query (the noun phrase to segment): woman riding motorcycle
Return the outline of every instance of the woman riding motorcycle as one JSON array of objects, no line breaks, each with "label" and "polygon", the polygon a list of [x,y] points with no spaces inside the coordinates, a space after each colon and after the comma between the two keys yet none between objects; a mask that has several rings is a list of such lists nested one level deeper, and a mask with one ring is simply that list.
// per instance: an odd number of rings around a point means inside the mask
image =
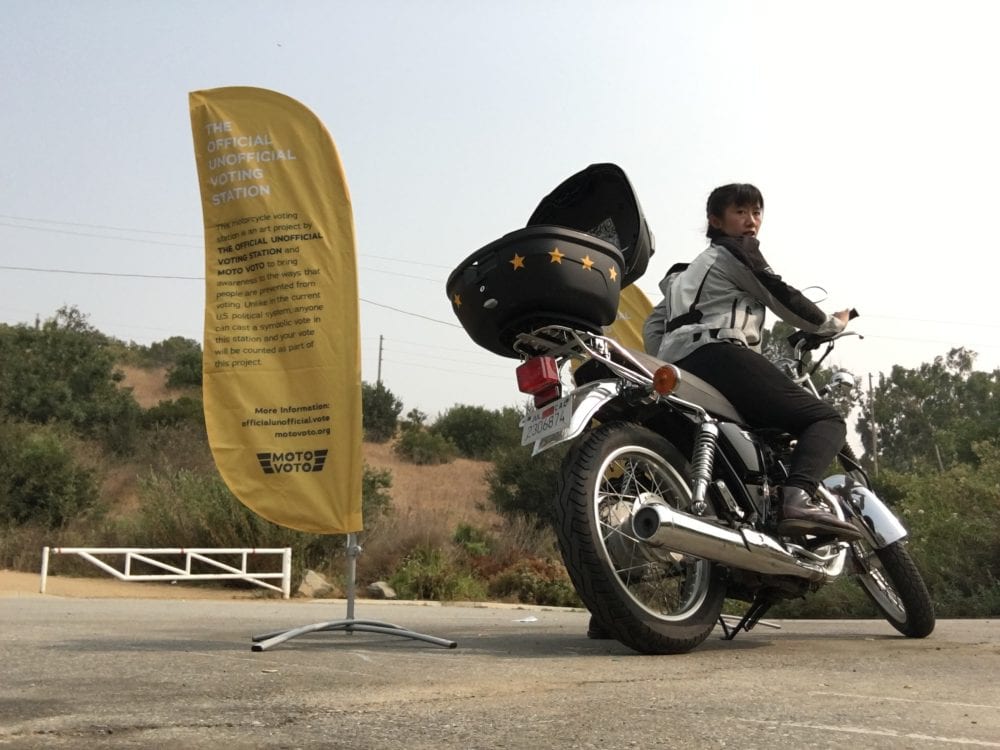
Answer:
[{"label": "woman riding motorcycle", "polygon": [[795,537],[805,535],[832,536],[846,540],[859,538],[859,532],[826,509],[814,496],[821,475],[845,443],[845,421],[833,407],[796,385],[760,353],[760,341],[767,307],[789,324],[810,333],[831,335],[843,330],[849,318],[848,309],[829,316],[773,272],[762,255],[757,238],[763,216],[763,198],[759,190],[751,184],[729,184],[713,190],[707,204],[709,246],[689,264],[673,265],[659,286],[665,297],[653,310],[643,326],[645,351],[705,380],[724,394],[752,428],[779,428],[798,438],[783,491],[778,533]]}]

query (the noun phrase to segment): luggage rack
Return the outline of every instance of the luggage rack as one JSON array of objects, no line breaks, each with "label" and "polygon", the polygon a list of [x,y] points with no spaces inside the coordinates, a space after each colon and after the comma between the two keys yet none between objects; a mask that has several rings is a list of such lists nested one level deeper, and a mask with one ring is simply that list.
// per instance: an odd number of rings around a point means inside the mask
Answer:
[{"label": "luggage rack", "polygon": [[649,386],[653,376],[652,371],[636,357],[633,352],[607,336],[583,331],[561,325],[550,325],[525,333],[518,334],[511,347],[525,359],[542,355],[554,357],[562,364],[571,359],[600,362],[617,376],[636,385]]}]

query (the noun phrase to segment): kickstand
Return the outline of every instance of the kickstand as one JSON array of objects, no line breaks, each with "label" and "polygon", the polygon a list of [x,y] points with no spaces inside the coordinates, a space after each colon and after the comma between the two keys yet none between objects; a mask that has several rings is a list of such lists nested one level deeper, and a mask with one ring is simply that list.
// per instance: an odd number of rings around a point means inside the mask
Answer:
[{"label": "kickstand", "polygon": [[758,624],[771,628],[780,629],[780,625],[762,620],[763,615],[770,609],[774,602],[770,597],[756,598],[744,615],[734,627],[729,624],[737,618],[734,616],[720,615],[719,622],[724,632],[723,640],[733,640],[741,630],[748,632]]}]

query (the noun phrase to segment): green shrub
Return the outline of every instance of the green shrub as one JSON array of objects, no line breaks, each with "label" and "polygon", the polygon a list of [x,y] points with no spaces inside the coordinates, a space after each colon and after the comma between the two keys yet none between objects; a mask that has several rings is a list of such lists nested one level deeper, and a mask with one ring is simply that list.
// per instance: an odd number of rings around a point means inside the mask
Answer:
[{"label": "green shrub", "polygon": [[471,459],[488,460],[497,450],[520,445],[520,427],[521,411],[508,407],[501,411],[491,410],[478,406],[456,405],[440,416],[431,428],[431,432],[442,436],[455,445],[460,455]]},{"label": "green shrub", "polygon": [[489,488],[489,498],[498,512],[509,517],[526,516],[541,524],[552,524],[555,520],[555,506],[562,460],[568,450],[568,446],[559,446],[532,457],[530,446],[502,449],[495,455],[493,466],[487,471],[486,478]]},{"label": "green shrub", "polygon": [[221,478],[215,474],[208,475],[185,470],[165,474],[151,473],[144,477],[140,485],[141,504],[134,520],[132,535],[136,545],[154,547],[265,547],[288,546],[288,531],[265,520],[251,511],[234,496]]},{"label": "green shrub", "polygon": [[484,531],[462,522],[457,526],[452,538],[452,541],[468,554],[473,557],[484,557],[489,555],[494,544],[492,536]]},{"label": "green shrub", "polygon": [[[217,474],[202,474],[185,469],[164,474],[150,473],[141,483],[141,506],[135,517],[119,525],[114,533],[129,540],[129,545],[156,547],[292,547],[294,586],[307,568],[340,574],[338,561],[344,553],[344,535],[324,535],[301,532],[274,524],[257,515],[236,498]],[[386,471],[372,471],[366,465],[363,476],[362,513],[366,515],[387,513],[391,506],[387,490],[391,485],[391,474]]]},{"label": "green shrub", "polygon": [[[880,474],[877,489],[880,496],[890,504],[909,532],[907,547],[930,591],[938,617],[993,617],[1000,613],[1000,542],[996,532],[1000,525],[1000,449],[993,445],[981,443],[974,446],[979,465],[959,464],[944,472],[898,473],[886,470]],[[772,611],[779,617],[876,617],[881,616],[853,578],[837,582],[799,601],[783,603]]]},{"label": "green shrub", "polygon": [[196,348],[184,351],[179,354],[171,367],[169,368],[166,383],[170,388],[201,387],[203,380],[202,353],[200,346]]},{"label": "green shrub", "polygon": [[403,407],[402,402],[391,393],[381,382],[374,385],[362,382],[362,421],[365,440],[378,443],[385,443],[394,437],[397,429],[397,419]]},{"label": "green shrub", "polygon": [[374,469],[365,464],[363,469],[362,486],[362,500],[363,522],[364,527],[368,528],[376,523],[379,518],[391,512],[392,508],[392,499],[389,491],[392,486],[392,472],[387,469]]},{"label": "green shrub", "polygon": [[35,524],[51,530],[62,527],[75,517],[95,507],[98,499],[97,484],[94,470],[81,465],[76,459],[68,446],[72,440],[53,427],[0,422],[0,517],[14,525]]},{"label": "green shrub", "polygon": [[455,456],[455,447],[446,439],[439,435],[433,434],[419,427],[412,427],[403,430],[394,446],[394,452],[403,460],[419,465],[443,464],[451,462]]},{"label": "green shrub", "polygon": [[145,410],[142,416],[142,422],[145,427],[172,427],[187,422],[200,426],[204,429],[204,415],[203,404],[200,399],[184,396],[174,400],[161,401],[155,406]]},{"label": "green shrub", "polygon": [[940,617],[994,616],[1000,613],[1000,536],[996,533],[1000,525],[1000,447],[987,443],[977,443],[973,448],[979,461],[978,466],[960,464],[944,472],[929,472],[914,474],[881,473],[879,477],[880,490],[894,501],[894,508],[909,532],[909,549],[931,592]]},{"label": "green shrub", "polygon": [[553,606],[581,607],[582,604],[562,564],[551,560],[525,559],[493,576],[489,582],[488,593],[491,598],[530,604]]},{"label": "green shrub", "polygon": [[199,341],[179,336],[173,336],[159,342],[155,342],[147,346],[131,343],[128,348],[126,357],[128,361],[140,367],[159,367],[175,365],[183,361],[194,362],[196,359],[200,370],[202,350]]},{"label": "green shrub", "polygon": [[126,454],[133,448],[138,430],[140,409],[130,392],[119,387],[123,374],[115,369],[115,354],[108,338],[91,327],[78,309],[64,307],[42,325],[33,327],[0,325],[0,413],[17,420],[40,424],[56,421],[69,425],[78,435],[97,438],[115,453]]},{"label": "green shrub", "polygon": [[[192,413],[189,420],[182,418],[172,424],[150,423],[148,419],[140,441],[136,448],[133,460],[136,465],[155,473],[170,473],[182,469],[186,469],[202,474],[213,474],[217,471],[213,456],[208,443],[207,433],[203,418],[197,421]],[[170,421],[170,417],[174,415],[174,406],[167,407],[165,422]]]},{"label": "green shrub", "polygon": [[435,547],[422,546],[414,549],[401,566],[390,578],[390,584],[401,598],[441,601],[472,600],[481,600],[485,598],[486,593],[484,584],[472,576],[468,570],[457,563],[447,552]]}]

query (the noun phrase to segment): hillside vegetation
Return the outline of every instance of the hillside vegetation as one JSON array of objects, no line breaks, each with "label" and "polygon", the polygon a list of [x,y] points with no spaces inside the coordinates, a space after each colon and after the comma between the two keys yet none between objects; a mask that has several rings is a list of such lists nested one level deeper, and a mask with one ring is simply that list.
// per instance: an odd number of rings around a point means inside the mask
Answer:
[{"label": "hillside vegetation", "polygon": [[[343,584],[345,537],[306,534],[271,524],[249,511],[233,496],[218,474],[207,443],[201,400],[199,343],[177,337],[146,347],[113,340],[93,329],[82,314],[70,307],[39,326],[0,326],[0,568],[38,571],[42,546],[243,547],[293,546],[293,579],[310,567]],[[366,397],[366,422],[383,422],[363,446],[364,465],[362,555],[358,562],[358,585],[387,579],[403,597],[443,599],[492,599],[563,605],[579,604],[557,557],[552,534],[530,519],[498,514],[489,499],[489,462],[478,452],[466,457],[422,424],[426,418],[415,409],[400,426],[398,401],[384,389],[369,389],[389,405],[381,414]],[[88,576],[95,569],[66,559],[60,569]],[[501,417],[478,409],[491,421]]]},{"label": "hillside vegetation", "polygon": [[[0,567],[37,572],[42,546],[293,547],[294,576],[311,567],[339,581],[344,571],[344,537],[303,534],[271,524],[242,506],[219,477],[207,443],[201,400],[201,348],[197,342],[176,337],[146,347],[114,340],[93,329],[79,311],[69,307],[38,326],[0,326]],[[402,404],[385,384],[362,384],[364,428],[363,515],[358,584],[386,580],[405,598],[488,599],[578,606],[548,527],[562,452],[553,449],[533,458],[519,443],[518,410],[457,405],[431,422],[416,408],[401,416]],[[839,405],[860,413],[858,432],[869,460],[880,494],[892,505],[910,531],[910,545],[942,616],[996,616],[1000,608],[1000,374],[974,371],[974,354],[960,349],[912,371],[896,367],[868,394],[857,391]],[[780,616],[874,616],[860,588],[846,580],[802,601],[781,605]],[[778,327],[765,346],[779,346]]]}]

